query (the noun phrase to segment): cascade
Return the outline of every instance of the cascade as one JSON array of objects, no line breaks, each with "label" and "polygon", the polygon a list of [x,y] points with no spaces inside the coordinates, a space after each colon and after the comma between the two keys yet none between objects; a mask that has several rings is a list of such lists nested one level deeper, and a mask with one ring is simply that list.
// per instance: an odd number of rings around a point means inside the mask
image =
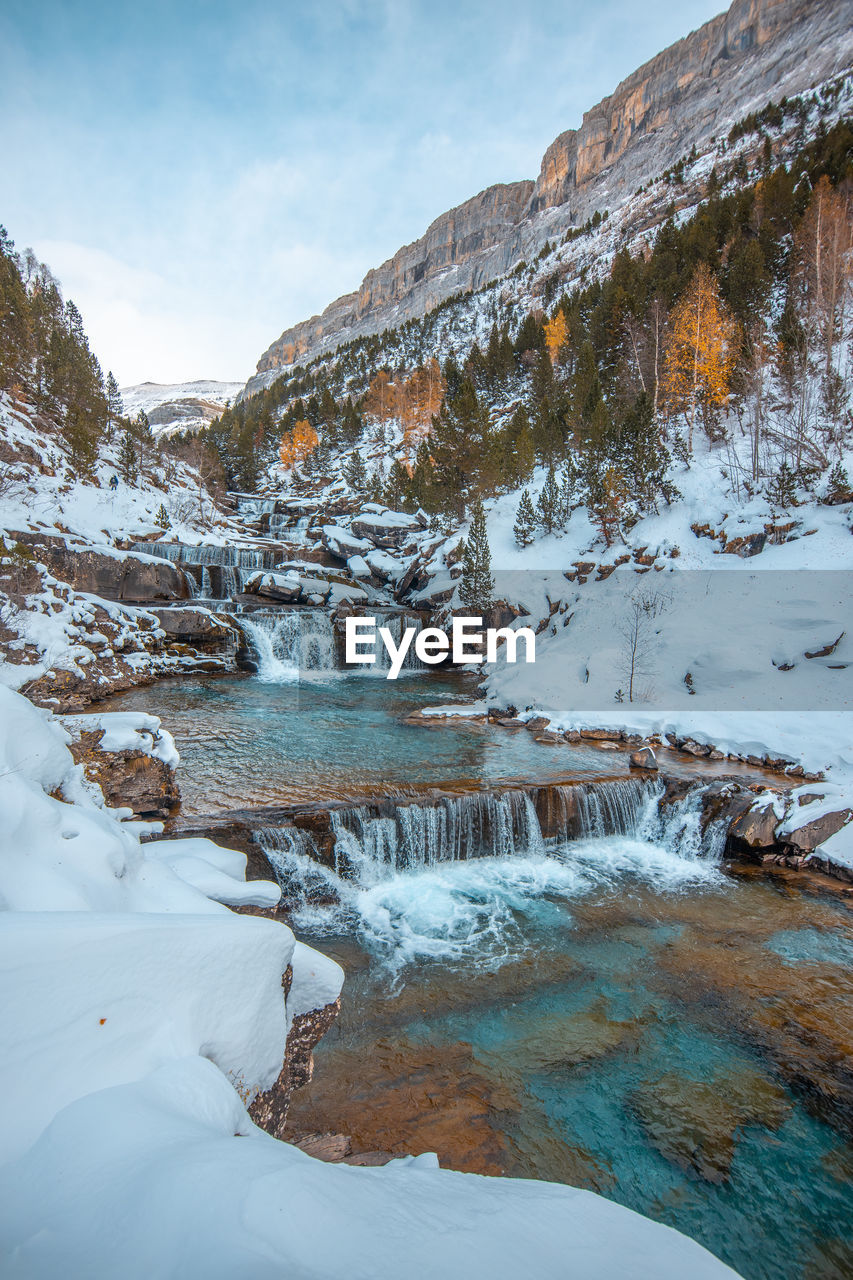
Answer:
[{"label": "cascade", "polygon": [[297,680],[300,671],[328,671],[335,668],[335,637],[331,617],[321,610],[287,610],[279,613],[259,613],[236,615],[235,619],[245,634],[258,661],[258,679],[268,682]]},{"label": "cascade", "polygon": [[247,495],[236,495],[235,500],[238,513],[252,518],[258,518],[262,515],[274,512],[277,500]]},{"label": "cascade", "polygon": [[[395,640],[395,645],[399,645],[404,629],[408,627],[414,627],[416,633],[422,629],[421,619],[417,616],[394,614],[383,617],[377,610],[377,625],[387,626]],[[369,670],[376,672],[388,671],[391,661],[387,648],[377,639],[375,650],[376,662]],[[417,656],[415,649],[415,639],[413,635],[402,665],[402,670],[425,670],[425,666]]]},{"label": "cascade", "polygon": [[389,800],[334,810],[329,813],[335,871],[322,865],[323,856],[312,831],[291,825],[258,829],[253,837],[269,857],[283,887],[292,893],[298,881],[307,896],[320,884],[325,895],[339,891],[342,881],[365,888],[401,873],[421,872],[444,864],[483,858],[571,858],[572,846],[617,838],[657,846],[685,861],[714,864],[723,856],[726,822],[704,825],[702,821],[703,788],[700,783],[676,803],[660,808],[663,789],[657,780],[623,779],[500,792],[477,792],[419,802]]},{"label": "cascade", "polygon": [[262,569],[272,569],[281,561],[282,553],[277,550],[237,546],[200,545],[194,546],[180,543],[158,542],[137,542],[132,545],[132,551],[190,565],[203,566],[218,566],[251,570]]},{"label": "cascade", "polygon": [[478,962],[508,959],[518,938],[518,915],[552,910],[550,900],[568,901],[601,886],[607,893],[621,876],[636,877],[664,891],[687,883],[718,884],[716,861],[722,850],[719,831],[701,829],[702,784],[676,803],[659,808],[665,791],[660,782],[632,779],[443,797],[424,802],[383,801],[330,811],[326,828],[312,816],[310,829],[294,824],[257,829],[252,837],[264,851],[282,890],[282,902],[299,928],[341,931],[354,930],[398,967],[418,958],[476,956]]},{"label": "cascade", "polygon": [[292,513],[271,514],[269,522],[269,536],[293,544],[304,544],[307,539],[307,533],[311,518],[310,516],[301,516],[295,522]]},{"label": "cascade", "polygon": [[[302,608],[268,612],[254,611],[250,614],[240,613],[231,615],[243,631],[259,665],[258,678],[269,682],[294,680],[300,671],[330,671],[339,667],[338,650],[331,614],[323,610]],[[421,630],[420,619],[416,616],[394,614],[386,616],[378,614],[379,624],[388,626],[397,645],[406,626]],[[390,657],[384,645],[376,643],[376,664],[361,668],[361,673],[382,673],[390,669]],[[403,661],[403,670],[410,671],[425,669],[415,652],[413,639]],[[223,569],[221,574],[235,574],[242,588],[242,570]],[[237,583],[232,583],[228,589],[232,595],[238,590]]]}]

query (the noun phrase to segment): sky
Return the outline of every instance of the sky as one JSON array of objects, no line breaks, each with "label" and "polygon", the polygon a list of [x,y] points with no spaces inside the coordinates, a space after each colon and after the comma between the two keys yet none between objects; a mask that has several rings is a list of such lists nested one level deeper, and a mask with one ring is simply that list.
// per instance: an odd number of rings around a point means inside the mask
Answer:
[{"label": "sky", "polygon": [[544,149],[637,66],[720,11],[723,0],[595,0],[455,0],[241,0],[3,0],[0,4],[0,118],[3,122],[0,220],[21,250],[30,245],[81,309],[94,351],[122,385],[210,378],[243,382],[283,329],[317,312],[428,227],[433,218],[493,183],[536,177]]}]

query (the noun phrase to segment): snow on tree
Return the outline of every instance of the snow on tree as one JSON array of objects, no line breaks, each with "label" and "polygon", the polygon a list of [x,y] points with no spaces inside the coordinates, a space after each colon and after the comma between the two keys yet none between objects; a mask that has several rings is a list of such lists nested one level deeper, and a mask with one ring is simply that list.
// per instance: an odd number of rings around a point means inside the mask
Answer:
[{"label": "snow on tree", "polygon": [[565,314],[562,308],[558,308],[552,320],[546,323],[544,327],[545,339],[552,365],[556,365],[560,351],[567,338],[567,326]]},{"label": "snow on tree", "polygon": [[551,465],[548,471],[545,483],[538,497],[536,509],[538,520],[545,532],[549,534],[559,527],[561,510],[560,489],[556,478],[555,467]]},{"label": "snow on tree", "polygon": [[131,430],[126,429],[123,434],[118,461],[119,469],[123,480],[129,485],[135,484],[138,476],[138,462],[136,448]]},{"label": "snow on tree", "polygon": [[291,470],[311,454],[320,441],[316,430],[306,418],[294,423],[292,429],[282,435],[279,447],[279,457],[282,464]]}]

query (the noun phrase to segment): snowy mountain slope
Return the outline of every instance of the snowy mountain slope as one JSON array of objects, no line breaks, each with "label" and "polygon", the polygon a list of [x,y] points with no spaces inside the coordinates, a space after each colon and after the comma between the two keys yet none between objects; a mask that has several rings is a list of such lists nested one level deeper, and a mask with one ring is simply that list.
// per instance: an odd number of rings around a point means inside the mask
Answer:
[{"label": "snowy mountain slope", "polygon": [[197,430],[206,425],[218,415],[227,402],[234,400],[242,389],[242,384],[203,380],[177,384],[144,383],[119,389],[126,414],[133,418],[141,411],[147,415],[155,434],[172,434],[178,432]]}]

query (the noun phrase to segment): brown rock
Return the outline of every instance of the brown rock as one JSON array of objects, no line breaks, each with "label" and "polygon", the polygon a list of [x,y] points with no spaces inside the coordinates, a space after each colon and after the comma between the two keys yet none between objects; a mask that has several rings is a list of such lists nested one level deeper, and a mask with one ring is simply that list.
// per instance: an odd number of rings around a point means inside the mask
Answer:
[{"label": "brown rock", "polygon": [[108,806],[130,808],[136,816],[149,818],[166,818],[180,800],[180,792],[172,766],[140,750],[104,751],[99,745],[104,733],[103,729],[89,731],[66,725],[74,735],[69,748],[76,763],[82,764],[86,778],[100,786]]},{"label": "brown rock", "polygon": [[803,853],[810,853],[850,822],[853,812],[849,809],[827,813],[788,832],[783,837],[784,843]]},{"label": "brown rock", "polygon": [[93,594],[109,600],[143,603],[167,600],[181,600],[191,598],[193,594],[184,572],[171,561],[155,558],[145,560],[126,552],[120,556],[89,549],[75,550],[60,543],[46,547],[38,553],[54,576],[81,592]]},{"label": "brown rock", "polygon": [[644,747],[631,753],[629,762],[632,769],[639,769],[651,771],[658,771],[658,766],[654,751],[648,747]]},{"label": "brown rock", "polygon": [[778,820],[772,803],[763,807],[750,809],[735,819],[729,828],[729,836],[752,849],[772,848],[776,843],[775,833]]}]

